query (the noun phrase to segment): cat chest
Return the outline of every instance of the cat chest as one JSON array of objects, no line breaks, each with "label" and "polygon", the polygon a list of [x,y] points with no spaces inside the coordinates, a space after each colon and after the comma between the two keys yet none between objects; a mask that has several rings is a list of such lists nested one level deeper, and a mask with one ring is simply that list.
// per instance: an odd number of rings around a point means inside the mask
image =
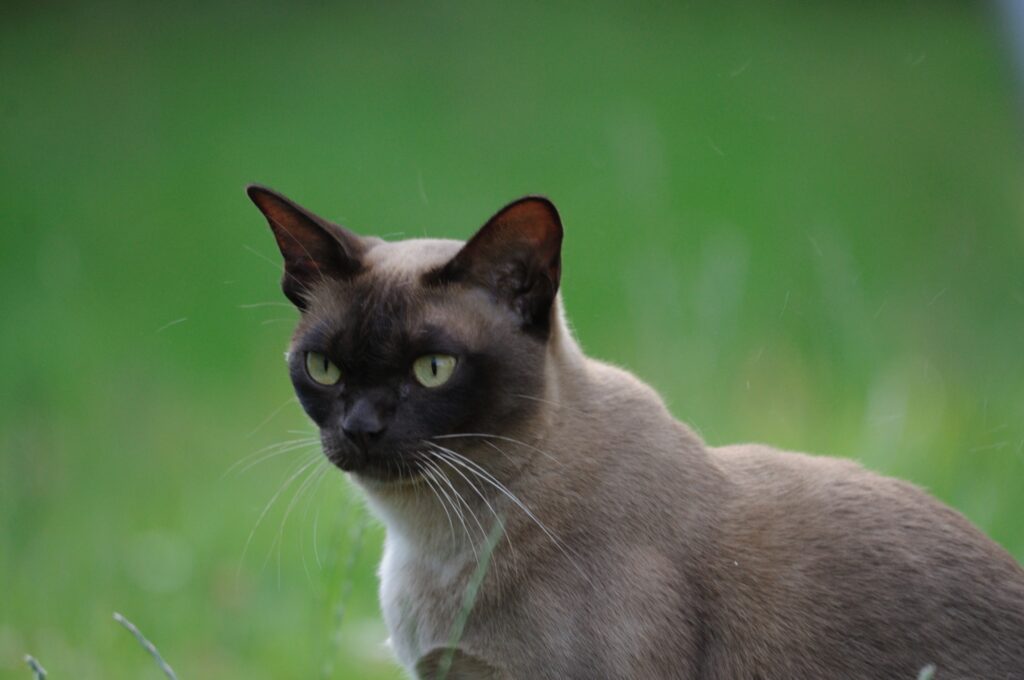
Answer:
[{"label": "cat chest", "polygon": [[418,559],[400,546],[388,545],[380,566],[380,598],[383,615],[390,634],[390,644],[402,664],[409,667],[431,650],[448,645],[455,633],[468,579],[467,572],[472,573],[463,559],[446,562]]}]

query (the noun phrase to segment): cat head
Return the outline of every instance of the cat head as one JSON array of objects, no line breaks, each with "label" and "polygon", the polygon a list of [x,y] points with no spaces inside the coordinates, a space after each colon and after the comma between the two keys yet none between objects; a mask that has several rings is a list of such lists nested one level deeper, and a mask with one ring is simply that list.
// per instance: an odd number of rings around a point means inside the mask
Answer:
[{"label": "cat head", "polygon": [[246,192],[267,219],[284,259],[283,292],[301,312],[288,355],[290,375],[303,409],[320,429],[324,452],[335,465],[369,481],[399,483],[416,479],[429,452],[461,442],[464,435],[504,436],[527,427],[543,396],[548,344],[558,321],[556,298],[560,278],[561,222],[554,205],[544,198],[527,197],[511,203],[489,219],[468,242],[422,239],[393,242],[357,235],[310,212],[270,189],[252,184]]}]

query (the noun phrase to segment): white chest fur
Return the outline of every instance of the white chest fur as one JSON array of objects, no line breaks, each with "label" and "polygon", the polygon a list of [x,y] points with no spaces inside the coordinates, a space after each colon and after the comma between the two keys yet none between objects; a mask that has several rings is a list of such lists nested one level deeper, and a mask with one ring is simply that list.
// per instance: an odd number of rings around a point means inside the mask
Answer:
[{"label": "white chest fur", "polygon": [[449,644],[454,629],[468,579],[466,575],[472,572],[472,556],[448,553],[445,559],[439,559],[419,545],[411,544],[389,531],[379,571],[381,608],[391,637],[391,644],[400,662],[407,667],[411,667],[431,650]]},{"label": "white chest fur", "polygon": [[384,498],[368,489],[367,497],[374,513],[383,520],[387,530],[383,556],[379,569],[381,609],[390,634],[390,643],[400,663],[409,668],[432,649],[447,646],[450,642],[467,586],[477,563],[471,550],[465,543],[453,541],[453,535],[443,515],[436,517],[440,510],[420,501],[406,498],[397,503],[391,498]]}]

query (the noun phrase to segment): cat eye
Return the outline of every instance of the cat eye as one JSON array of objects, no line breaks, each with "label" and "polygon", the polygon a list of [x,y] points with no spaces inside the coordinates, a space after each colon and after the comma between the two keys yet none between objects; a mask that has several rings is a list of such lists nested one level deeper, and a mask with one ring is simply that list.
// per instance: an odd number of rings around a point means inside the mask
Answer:
[{"label": "cat eye", "polygon": [[454,356],[440,354],[429,354],[416,359],[413,365],[413,372],[416,379],[421,385],[430,388],[439,387],[449,380],[455,368],[457,362]]},{"label": "cat eye", "polygon": [[305,364],[308,375],[316,382],[323,385],[334,385],[341,379],[341,372],[339,368],[322,354],[315,352],[307,352]]}]

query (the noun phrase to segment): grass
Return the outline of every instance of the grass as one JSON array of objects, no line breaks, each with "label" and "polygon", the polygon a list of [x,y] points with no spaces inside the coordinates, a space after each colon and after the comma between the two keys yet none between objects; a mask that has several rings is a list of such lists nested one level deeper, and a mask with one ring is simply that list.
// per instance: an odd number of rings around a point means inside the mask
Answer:
[{"label": "grass", "polygon": [[[108,3],[9,6],[0,25],[0,206],[0,290],[4,290],[0,376],[0,677],[25,677],[24,653],[37,654],[53,678],[160,678],[160,672],[109,623],[110,611],[129,611],[184,677],[261,680],[321,672],[323,678],[398,678],[383,648],[374,577],[382,530],[369,523],[357,552],[352,543],[365,511],[336,473],[310,483],[293,505],[294,480],[243,548],[265,504],[313,449],[284,452],[240,474],[223,472],[250,452],[311,434],[291,392],[281,357],[294,315],[278,291],[277,253],[264,223],[242,193],[246,182],[262,181],[363,233],[466,237],[501,204],[523,193],[544,192],[559,205],[567,229],[563,294],[575,329],[589,353],[629,367],[661,390],[674,412],[714,443],[750,440],[859,459],[876,470],[914,480],[964,512],[1020,559],[1024,556],[1024,359],[1020,118],[997,23],[981,3],[751,3],[492,7],[479,4],[359,6],[202,3],[183,9]],[[336,608],[348,590],[340,627]]]},{"label": "grass", "polygon": [[177,677],[170,665],[165,661],[154,644],[147,639],[135,625],[121,614],[116,612],[113,615],[114,620],[122,626],[132,634],[147,653],[151,656],[162,673],[170,680],[177,680]]}]

